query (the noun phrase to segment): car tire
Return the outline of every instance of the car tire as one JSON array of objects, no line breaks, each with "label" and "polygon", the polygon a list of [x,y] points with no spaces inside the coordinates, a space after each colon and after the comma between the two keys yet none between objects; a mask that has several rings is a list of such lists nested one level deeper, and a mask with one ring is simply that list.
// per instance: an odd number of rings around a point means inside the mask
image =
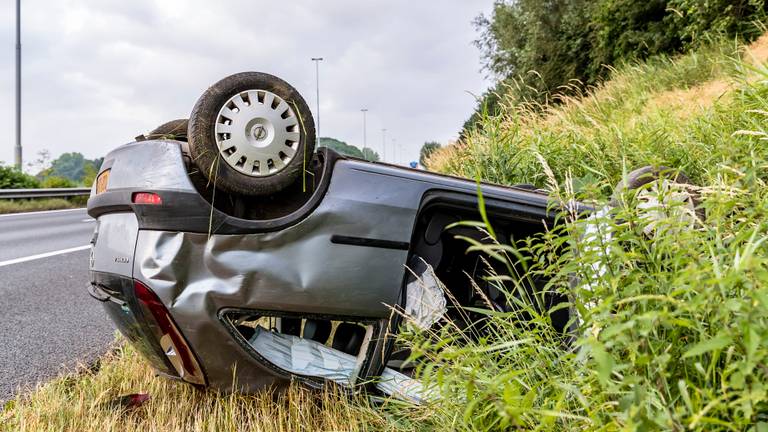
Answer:
[{"label": "car tire", "polygon": [[188,119],[177,119],[165,123],[159,126],[143,137],[151,140],[158,139],[169,139],[181,141],[187,141],[188,127]]},{"label": "car tire", "polygon": [[616,206],[619,202],[619,196],[627,190],[636,190],[650,183],[661,179],[665,179],[677,184],[684,186],[691,203],[694,206],[696,215],[702,220],[706,217],[704,210],[701,206],[700,196],[695,189],[696,185],[691,181],[689,177],[680,170],[671,168],[666,166],[645,166],[634,170],[626,175],[628,176],[619,182],[614,189],[613,197],[611,201],[611,205]]},{"label": "car tire", "polygon": [[193,161],[210,182],[226,192],[245,195],[260,196],[273,194],[282,190],[294,182],[305,170],[312,158],[315,146],[315,128],[310,109],[297,90],[281,79],[265,73],[255,72],[243,72],[224,78],[206,90],[198,100],[191,114],[188,129],[190,153]]}]

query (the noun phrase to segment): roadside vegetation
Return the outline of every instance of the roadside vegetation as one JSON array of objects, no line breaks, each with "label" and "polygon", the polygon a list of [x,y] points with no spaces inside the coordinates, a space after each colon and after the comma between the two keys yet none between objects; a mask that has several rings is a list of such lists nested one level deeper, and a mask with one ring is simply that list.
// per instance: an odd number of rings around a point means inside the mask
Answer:
[{"label": "roadside vegetation", "polygon": [[366,147],[360,148],[354,145],[351,145],[337,139],[328,137],[320,137],[318,140],[318,147],[327,147],[343,155],[354,157],[371,161],[379,161],[380,159],[379,154],[370,148]]},{"label": "roadside vegetation", "polygon": [[[40,170],[37,175],[32,175],[0,163],[0,189],[72,188],[79,187],[90,187],[94,180],[102,160],[86,160],[81,153],[65,153],[52,162],[48,161],[49,157],[47,152],[43,151],[38,155],[38,159],[27,167],[31,170]],[[65,198],[7,199],[0,199],[0,214],[76,208],[85,206],[88,197],[82,197]]]},{"label": "roadside vegetation", "polygon": [[[334,390],[317,392],[293,385],[287,392],[229,396],[195,391],[190,387],[156,377],[131,348],[123,345],[103,359],[98,368],[58,379],[6,405],[0,430],[479,430],[587,430],[592,431],[709,430],[762,432],[768,430],[768,180],[768,35],[747,47],[728,42],[713,44],[677,58],[657,57],[647,63],[624,66],[610,80],[582,97],[565,98],[559,105],[530,107],[510,102],[498,116],[483,115],[482,124],[460,143],[435,150],[426,162],[431,169],[502,184],[531,183],[548,191],[562,203],[577,199],[602,207],[609,202],[615,184],[632,168],[652,164],[682,168],[699,186],[696,191],[706,215],[692,223],[666,216],[649,232],[632,192],[614,196],[617,206],[599,220],[612,236],[583,237],[589,222],[567,208],[559,209],[562,225],[533,241],[516,243],[517,250],[529,250],[534,258],[521,264],[524,274],[490,275],[501,289],[514,292],[518,278],[548,279],[546,290],[569,294],[579,318],[570,337],[555,333],[536,296],[521,295],[516,313],[488,312],[484,331],[460,330],[448,323],[441,332],[417,332],[407,327],[401,337],[422,363],[417,372],[431,392],[430,402],[414,408],[394,401],[376,407],[364,398],[352,398]],[[149,392],[151,401],[130,411],[108,405],[118,396],[138,392]],[[484,245],[492,258],[517,264],[515,249]],[[520,326],[519,313],[532,318]]]},{"label": "roadside vegetation", "polygon": [[28,212],[52,210],[76,208],[83,207],[85,204],[83,199],[48,198],[48,199],[11,200],[0,200],[0,214]]},{"label": "roadside vegetation", "polygon": [[676,55],[700,48],[719,38],[737,38],[748,43],[760,36],[768,17],[768,3],[764,0],[653,0],[649,1],[617,0],[496,0],[491,14],[478,16],[474,22],[481,35],[475,43],[482,53],[484,69],[496,79],[497,85],[480,97],[477,111],[464,125],[462,136],[477,126],[484,112],[498,113],[504,110],[503,101],[534,101],[541,104],[557,104],[560,96],[575,96],[611,77],[615,67],[628,62],[642,61],[658,55]]},{"label": "roadside vegetation", "polygon": [[[607,203],[615,185],[630,169],[651,164],[680,168],[696,182],[706,218],[689,225],[668,217],[650,235],[642,229],[647,223],[635,209],[636,197],[630,194],[616,196],[618,205],[603,222],[614,237],[585,241],[585,221],[565,211],[562,227],[541,237],[540,242],[517,245],[531,250],[536,259],[526,263],[526,277],[550,278],[549,290],[569,293],[580,316],[572,350],[550,329],[546,315],[537,314],[533,297],[522,307],[535,318],[528,326],[517,325],[512,314],[493,313],[488,317],[492,336],[477,340],[464,334],[413,335],[413,344],[429,361],[421,373],[442,395],[425,413],[436,424],[456,420],[463,430],[497,430],[515,427],[530,430],[703,430],[768,431],[768,231],[766,182],[768,178],[768,35],[746,48],[729,43],[714,44],[678,58],[657,57],[646,63],[624,67],[587,97],[565,97],[558,106],[530,106],[509,102],[498,116],[483,116],[480,126],[460,144],[441,149],[431,156],[427,166],[438,171],[504,184],[531,183],[548,190],[563,203],[577,198],[601,207]],[[499,247],[491,249],[499,259],[515,262],[515,254]]]}]

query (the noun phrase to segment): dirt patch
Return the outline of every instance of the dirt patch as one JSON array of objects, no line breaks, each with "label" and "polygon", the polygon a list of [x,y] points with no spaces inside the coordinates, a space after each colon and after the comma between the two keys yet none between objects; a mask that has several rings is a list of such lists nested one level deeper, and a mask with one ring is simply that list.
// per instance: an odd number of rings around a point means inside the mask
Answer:
[{"label": "dirt patch", "polygon": [[733,87],[733,83],[723,79],[719,79],[706,82],[694,87],[686,89],[678,89],[661,92],[650,99],[645,108],[645,112],[660,109],[672,110],[683,118],[686,118],[702,109],[711,106]]},{"label": "dirt patch", "polygon": [[[726,77],[720,79],[712,80],[691,88],[670,90],[659,93],[651,98],[646,105],[644,112],[660,109],[672,110],[681,118],[687,118],[704,108],[710,107],[727,93],[734,88],[734,82]],[[766,33],[744,49],[744,61],[757,66],[768,62],[768,33]],[[748,81],[752,81],[754,77],[748,76]]]},{"label": "dirt patch", "polygon": [[764,34],[747,47],[745,54],[745,58],[753,63],[753,64],[758,65],[764,63],[768,60],[768,33]]}]

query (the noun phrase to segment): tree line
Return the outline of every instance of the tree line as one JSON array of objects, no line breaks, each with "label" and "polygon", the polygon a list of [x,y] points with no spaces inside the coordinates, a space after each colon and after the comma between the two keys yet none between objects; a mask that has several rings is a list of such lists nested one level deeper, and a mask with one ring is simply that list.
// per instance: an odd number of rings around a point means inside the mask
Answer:
[{"label": "tree line", "polygon": [[737,37],[747,41],[758,37],[765,29],[768,1],[764,0],[497,0],[490,15],[480,15],[473,22],[480,35],[475,44],[481,50],[483,69],[495,78],[497,84],[480,97],[476,111],[463,127],[462,136],[476,125],[482,115],[499,113],[502,97],[514,103],[531,102],[535,105],[557,102],[558,95],[577,93],[608,78],[612,66],[627,61],[642,60],[655,55],[683,53],[715,37]]},{"label": "tree line", "polygon": [[26,172],[38,172],[34,176],[18,170],[10,166],[6,166],[0,163],[0,189],[41,188],[55,188],[66,187],[91,186],[103,161],[104,158],[88,159],[78,152],[72,152],[64,153],[52,161],[48,150],[39,151],[37,158],[28,164]]}]

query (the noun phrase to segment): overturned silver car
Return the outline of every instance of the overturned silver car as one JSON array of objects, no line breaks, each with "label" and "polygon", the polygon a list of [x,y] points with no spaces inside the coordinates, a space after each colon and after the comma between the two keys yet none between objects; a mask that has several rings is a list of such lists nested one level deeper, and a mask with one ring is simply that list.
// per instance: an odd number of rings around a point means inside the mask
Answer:
[{"label": "overturned silver car", "polygon": [[[249,391],[295,379],[317,387],[330,380],[346,386],[366,386],[387,393],[407,393],[412,386],[402,361],[408,353],[393,352],[394,337],[405,315],[422,327],[439,326],[443,316],[470,326],[472,318],[447,305],[437,278],[459,306],[486,307],[488,299],[502,311],[513,303],[486,281],[482,253],[467,251],[466,238],[489,241],[478,229],[454,224],[463,220],[478,220],[478,186],[497,237],[509,241],[530,237],[555,223],[545,195],[529,187],[502,187],[385,164],[347,158],[327,149],[316,150],[312,115],[300,95],[284,81],[263,73],[244,73],[228,77],[204,92],[188,120],[176,120],[107,154],[88,202],[88,213],[97,220],[90,265],[90,294],[102,303],[121,332],[161,374],[201,386]],[[568,307],[552,313],[553,325],[563,330],[570,320]],[[568,300],[553,293],[546,302],[552,306]],[[529,290],[536,291],[546,281],[527,281]]]}]

